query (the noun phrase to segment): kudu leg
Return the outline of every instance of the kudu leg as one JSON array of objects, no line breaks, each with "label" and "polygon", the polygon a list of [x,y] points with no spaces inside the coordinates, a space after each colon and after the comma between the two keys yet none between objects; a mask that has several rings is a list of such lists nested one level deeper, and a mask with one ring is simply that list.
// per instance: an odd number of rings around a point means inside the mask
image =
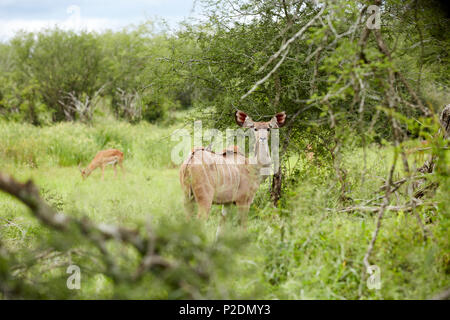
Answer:
[{"label": "kudu leg", "polygon": [[189,219],[193,216],[195,209],[195,204],[194,200],[186,196],[184,200],[184,207],[187,214],[187,218]]},{"label": "kudu leg", "polygon": [[206,220],[208,219],[212,204],[212,200],[211,202],[207,201],[199,201],[198,204],[198,211],[197,218],[203,218]]},{"label": "kudu leg", "polygon": [[192,188],[193,193],[198,206],[198,211],[197,218],[203,218],[206,220],[208,219],[212,204],[214,196],[214,192],[212,189],[210,190],[202,186],[198,186]]},{"label": "kudu leg", "polygon": [[222,207],[221,217],[216,233],[216,242],[217,240],[221,234],[222,229],[225,224],[227,213],[228,215],[228,208],[230,208],[226,205],[222,205]]},{"label": "kudu leg", "polygon": [[246,204],[240,204],[242,205],[237,204],[239,215],[240,219],[241,227],[244,231],[247,229],[247,218],[250,205]]}]

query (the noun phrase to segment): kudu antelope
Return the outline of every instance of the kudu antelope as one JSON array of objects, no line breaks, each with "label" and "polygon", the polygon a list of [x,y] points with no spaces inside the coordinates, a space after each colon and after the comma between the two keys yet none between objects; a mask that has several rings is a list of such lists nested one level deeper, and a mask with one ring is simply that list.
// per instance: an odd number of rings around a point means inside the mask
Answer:
[{"label": "kudu antelope", "polygon": [[[220,226],[225,221],[226,209],[225,205],[232,204],[237,205],[240,215],[242,227],[246,228],[247,213],[260,184],[267,176],[261,175],[262,169],[269,169],[272,164],[268,142],[270,134],[270,129],[277,129],[284,126],[286,118],[285,112],[278,113],[268,122],[254,122],[248,115],[241,111],[236,111],[235,116],[236,122],[240,127],[253,129],[255,137],[254,152],[253,158],[248,158],[243,155],[236,146],[225,149],[222,153],[215,153],[204,148],[195,148],[180,167],[180,180],[185,196],[185,206],[189,216],[193,215],[195,201],[198,206],[198,217],[208,218],[212,204],[223,204]],[[219,225],[218,234],[221,232]]]},{"label": "kudu antelope", "polygon": [[114,167],[115,176],[117,176],[117,163],[121,167],[123,174],[125,171],[122,163],[123,161],[123,153],[116,149],[107,149],[109,150],[104,150],[97,153],[97,154],[91,162],[86,169],[81,169],[80,164],[79,167],[83,179],[86,179],[96,168],[100,167],[102,171],[101,179],[104,180],[104,170],[107,165],[113,165]]}]

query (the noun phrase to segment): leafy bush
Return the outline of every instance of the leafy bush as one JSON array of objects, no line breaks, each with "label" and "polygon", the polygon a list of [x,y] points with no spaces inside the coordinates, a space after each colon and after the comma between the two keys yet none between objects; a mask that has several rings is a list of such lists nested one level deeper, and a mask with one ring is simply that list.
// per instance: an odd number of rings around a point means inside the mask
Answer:
[{"label": "leafy bush", "polygon": [[22,79],[28,78],[38,84],[36,88],[46,106],[53,112],[53,121],[70,120],[76,119],[76,111],[70,107],[70,99],[69,94],[73,94],[77,98],[81,99],[84,94],[92,98],[94,94],[100,87],[98,79],[101,68],[101,61],[102,57],[98,40],[96,36],[90,33],[84,32],[77,34],[73,32],[53,29],[36,34],[30,33],[19,34],[10,42],[16,59],[15,65]]}]

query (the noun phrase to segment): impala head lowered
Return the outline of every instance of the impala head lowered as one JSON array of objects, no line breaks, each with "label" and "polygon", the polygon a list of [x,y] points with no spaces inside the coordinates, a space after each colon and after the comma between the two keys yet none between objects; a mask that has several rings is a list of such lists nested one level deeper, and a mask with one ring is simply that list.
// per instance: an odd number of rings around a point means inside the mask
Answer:
[{"label": "impala head lowered", "polygon": [[90,174],[87,169],[82,169],[80,163],[78,166],[80,172],[83,179],[86,179]]},{"label": "impala head lowered", "polygon": [[263,167],[267,167],[272,164],[269,147],[270,129],[277,129],[283,127],[285,124],[286,117],[286,113],[284,112],[277,113],[270,121],[266,122],[256,122],[251,119],[247,114],[239,110],[235,114],[236,123],[240,126],[244,128],[249,128],[253,129],[255,137],[255,141],[254,152],[256,158],[257,164]]}]

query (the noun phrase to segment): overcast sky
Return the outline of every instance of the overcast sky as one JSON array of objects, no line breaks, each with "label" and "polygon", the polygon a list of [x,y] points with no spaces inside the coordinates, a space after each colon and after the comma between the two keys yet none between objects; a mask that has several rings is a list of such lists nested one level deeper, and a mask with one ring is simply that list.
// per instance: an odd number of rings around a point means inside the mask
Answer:
[{"label": "overcast sky", "polygon": [[99,31],[110,29],[116,30],[124,26],[140,23],[149,19],[160,18],[164,19],[172,26],[185,19],[197,15],[200,7],[197,3],[194,8],[195,0],[78,0],[0,0],[0,41],[5,41],[12,37],[16,31],[21,29],[29,31],[36,31],[40,29],[57,25],[62,28],[79,30],[83,29]]}]

